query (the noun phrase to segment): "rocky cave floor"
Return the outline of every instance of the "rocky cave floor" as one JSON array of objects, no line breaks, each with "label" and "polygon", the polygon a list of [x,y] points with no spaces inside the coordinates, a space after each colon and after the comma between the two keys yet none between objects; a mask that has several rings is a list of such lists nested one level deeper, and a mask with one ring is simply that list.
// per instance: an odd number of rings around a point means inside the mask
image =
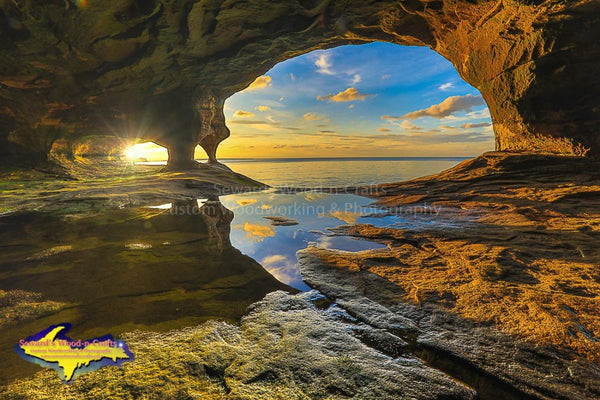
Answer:
[{"label": "rocky cave floor", "polygon": [[2,193],[2,200],[0,204],[0,215],[23,210],[52,212],[66,209],[70,212],[96,212],[104,209],[108,209],[155,205],[206,197],[263,189],[267,186],[235,172],[223,165],[196,164],[197,168],[184,171],[173,171],[164,166],[139,164],[115,158],[100,157],[68,159],[64,157],[56,157],[51,164],[37,169],[24,170],[16,168],[0,171],[0,189]]},{"label": "rocky cave floor", "polygon": [[[333,234],[342,234],[385,243],[388,248],[351,253],[310,247],[297,253],[303,278],[315,291],[297,294],[276,291],[250,307],[239,325],[215,321],[168,333],[132,332],[123,336],[136,358],[135,362],[83,375],[71,385],[62,385],[53,371],[45,370],[0,388],[1,399],[203,398],[262,399],[461,399],[478,398],[487,399],[592,399],[600,397],[600,163],[580,158],[488,153],[439,174],[402,183],[382,185],[370,194],[389,212],[416,218],[434,208],[438,223],[419,229],[357,225],[334,229]],[[4,213],[23,207],[58,207],[63,200],[97,207],[97,202],[137,202],[155,195],[134,195],[147,189],[162,199],[197,195],[209,186],[259,185],[234,174],[201,169],[193,176],[165,171],[162,184],[153,173],[138,171],[114,178],[67,180],[59,178],[33,190],[21,177],[2,181]],[[75,188],[82,184],[90,189],[83,200]],[[39,179],[31,174],[29,183],[39,185]]]}]

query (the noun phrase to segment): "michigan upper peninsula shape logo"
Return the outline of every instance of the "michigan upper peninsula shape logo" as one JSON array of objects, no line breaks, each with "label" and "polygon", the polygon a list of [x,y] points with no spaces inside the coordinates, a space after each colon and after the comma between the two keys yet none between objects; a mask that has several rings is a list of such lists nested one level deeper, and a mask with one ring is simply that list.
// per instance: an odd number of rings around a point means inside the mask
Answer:
[{"label": "michigan upper peninsula shape logo", "polygon": [[97,370],[102,367],[111,365],[120,366],[123,362],[135,360],[124,341],[115,341],[111,335],[85,340],[74,340],[66,336],[72,325],[68,323],[62,323],[48,328],[19,342],[15,347],[15,351],[24,359],[44,367],[49,367],[55,369],[64,383],[72,383],[79,375]]}]

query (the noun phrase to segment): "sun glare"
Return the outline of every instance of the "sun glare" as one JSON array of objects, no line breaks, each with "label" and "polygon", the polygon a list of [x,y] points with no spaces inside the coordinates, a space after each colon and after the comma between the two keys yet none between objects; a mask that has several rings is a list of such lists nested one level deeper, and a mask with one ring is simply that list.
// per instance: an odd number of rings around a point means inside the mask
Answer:
[{"label": "sun glare", "polygon": [[145,143],[139,143],[132,146],[127,147],[124,152],[127,159],[133,161],[166,161],[168,156],[167,151],[164,147],[158,145],[152,142],[147,142]]},{"label": "sun glare", "polygon": [[125,152],[126,156],[129,160],[133,160],[137,158],[136,153],[136,151],[134,147],[128,147]]}]

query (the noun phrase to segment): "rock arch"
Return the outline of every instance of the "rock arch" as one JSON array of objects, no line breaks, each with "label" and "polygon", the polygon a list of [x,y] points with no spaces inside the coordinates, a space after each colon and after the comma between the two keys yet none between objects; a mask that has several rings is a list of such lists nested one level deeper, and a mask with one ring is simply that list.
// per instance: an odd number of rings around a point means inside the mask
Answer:
[{"label": "rock arch", "polygon": [[144,137],[168,148],[171,166],[182,169],[193,165],[193,149],[198,143],[206,150],[211,162],[216,162],[216,146],[229,135],[222,111],[224,99],[245,87],[280,61],[320,48],[380,41],[406,45],[428,46],[452,62],[463,79],[481,92],[491,112],[498,150],[600,155],[600,76],[597,72],[600,55],[600,4],[595,0],[403,0],[399,1],[371,0],[199,0],[109,1],[92,0],[85,2],[31,0],[26,2],[1,1],[0,62],[0,154],[4,160],[29,160],[34,163],[44,158],[55,139],[93,133]]}]

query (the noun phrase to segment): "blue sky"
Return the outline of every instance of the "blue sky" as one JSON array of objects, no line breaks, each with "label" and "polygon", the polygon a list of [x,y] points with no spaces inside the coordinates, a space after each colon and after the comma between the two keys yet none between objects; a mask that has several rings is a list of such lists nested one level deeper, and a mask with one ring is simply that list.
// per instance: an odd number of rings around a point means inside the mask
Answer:
[{"label": "blue sky", "polygon": [[429,48],[400,46],[386,43],[373,43],[359,46],[346,46],[312,52],[280,63],[254,82],[249,88],[230,97],[225,104],[225,113],[232,136],[221,144],[218,154],[220,158],[243,157],[346,157],[375,156],[471,156],[493,149],[494,138],[488,110],[478,91],[461,79],[452,64]]}]

